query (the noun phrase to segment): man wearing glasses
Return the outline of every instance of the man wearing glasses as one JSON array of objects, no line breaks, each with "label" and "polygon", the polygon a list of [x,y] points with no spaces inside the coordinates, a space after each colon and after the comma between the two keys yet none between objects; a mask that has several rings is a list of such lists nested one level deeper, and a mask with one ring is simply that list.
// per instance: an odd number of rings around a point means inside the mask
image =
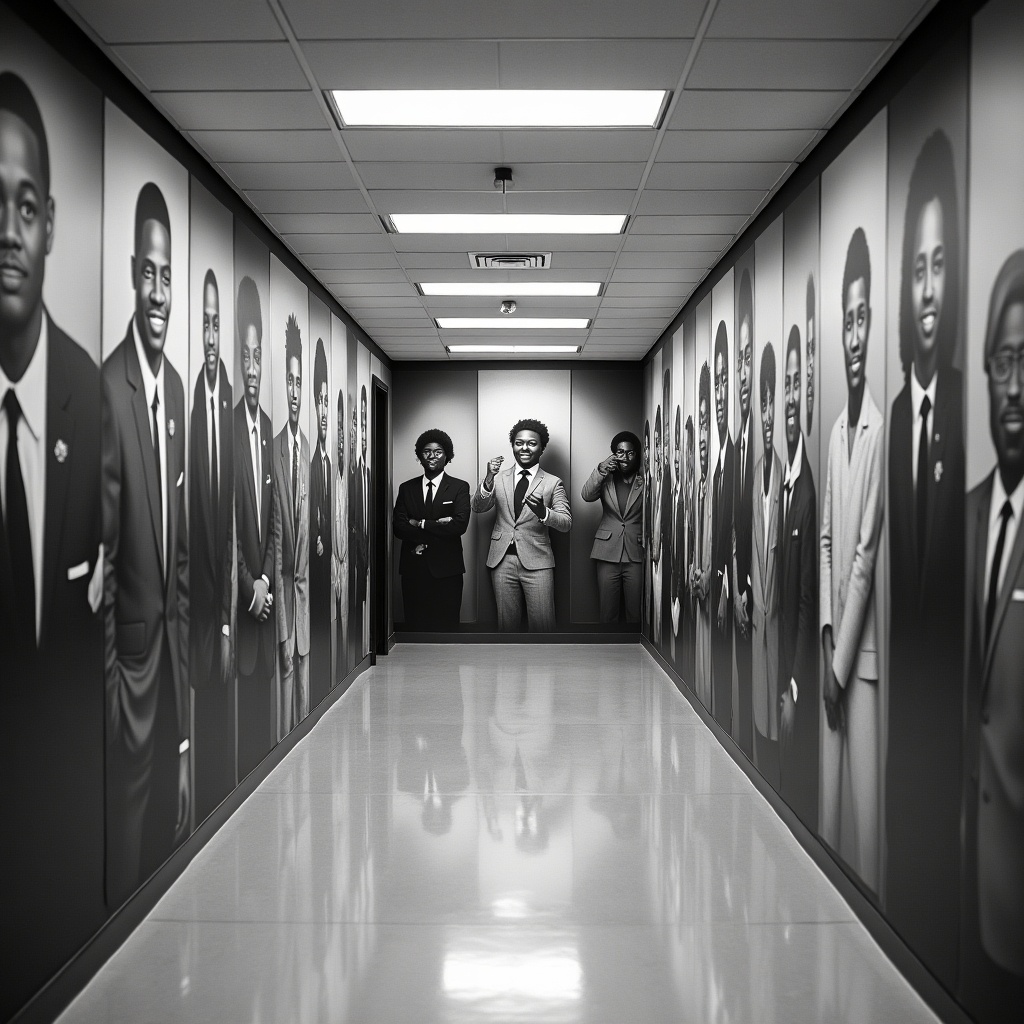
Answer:
[{"label": "man wearing glasses", "polygon": [[639,623],[642,586],[642,547],[643,481],[638,470],[640,441],[631,431],[621,431],[611,441],[611,454],[596,466],[580,493],[586,502],[601,500],[603,516],[597,528],[590,558],[595,561],[599,593],[600,621],[606,623],[619,621],[621,611],[624,606],[626,622]]}]

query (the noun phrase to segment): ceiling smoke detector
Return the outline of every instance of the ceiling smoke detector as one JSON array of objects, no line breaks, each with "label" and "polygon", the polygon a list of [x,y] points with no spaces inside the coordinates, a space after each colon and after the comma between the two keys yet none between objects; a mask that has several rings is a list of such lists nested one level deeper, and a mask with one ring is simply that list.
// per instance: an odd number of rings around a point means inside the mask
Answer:
[{"label": "ceiling smoke detector", "polygon": [[506,299],[501,302],[499,309],[503,315],[511,315],[516,311],[517,305],[514,299]]}]

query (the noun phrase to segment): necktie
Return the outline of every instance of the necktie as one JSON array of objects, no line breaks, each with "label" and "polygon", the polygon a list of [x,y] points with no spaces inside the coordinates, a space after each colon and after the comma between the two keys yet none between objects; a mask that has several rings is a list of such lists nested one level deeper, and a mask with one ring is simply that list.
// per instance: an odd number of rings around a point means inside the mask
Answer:
[{"label": "necktie", "polygon": [[10,553],[17,620],[17,646],[23,650],[34,650],[36,646],[36,601],[31,536],[25,486],[21,468],[17,442],[17,427],[23,413],[13,387],[6,392],[3,403],[7,414],[8,434],[6,465],[6,507],[7,537]]},{"label": "necktie", "polygon": [[920,409],[921,424],[920,429],[917,460],[916,501],[916,522],[918,563],[919,571],[923,564],[927,529],[928,493],[928,418],[931,408],[931,403],[927,393],[923,399]]},{"label": "necktie", "polygon": [[699,505],[698,542],[697,558],[698,564],[702,557],[703,549],[704,523],[704,516],[705,492],[703,486],[700,493]]},{"label": "necktie", "polygon": [[256,425],[252,427],[252,455],[255,489],[257,522],[258,528],[261,534],[261,461],[259,453],[259,445]]},{"label": "necktie", "polygon": [[164,561],[163,542],[163,491],[164,485],[159,431],[158,426],[159,392],[155,390],[151,405],[152,415],[152,428],[158,492],[158,499],[156,504],[158,524],[161,538],[161,556]]},{"label": "necktie", "polygon": [[772,464],[766,456],[764,467],[764,481],[763,485],[765,498],[769,494],[771,474]]},{"label": "necktie", "polygon": [[987,650],[991,637],[991,633],[999,592],[999,579],[1003,554],[1006,538],[1008,523],[1013,514],[1011,503],[1006,499],[1001,510],[1001,525],[991,567],[986,608],[985,633],[985,649]]},{"label": "necktie", "polygon": [[785,491],[786,495],[785,499],[784,520],[784,527],[788,527],[788,523],[792,491],[793,487],[792,480],[787,480],[785,484]]},{"label": "necktie", "polygon": [[293,498],[293,514],[296,520],[298,519],[299,499],[297,489],[298,451],[297,439],[293,439],[292,452],[293,456],[292,461],[292,474],[291,483]]},{"label": "necktie", "polygon": [[746,469],[745,448],[745,433],[741,435],[740,448],[740,478],[741,492],[745,490],[745,473]]},{"label": "necktie", "polygon": [[427,493],[425,507],[425,514],[429,515],[432,511],[433,491],[434,485],[432,480],[428,480],[427,485]]},{"label": "necktie", "polygon": [[211,419],[211,498],[214,522],[216,522],[218,512],[219,490],[219,474],[216,420],[216,408],[212,395],[210,399]]},{"label": "necktie", "polygon": [[529,475],[527,470],[522,470],[514,492],[514,516],[517,521],[521,513],[529,482]]}]

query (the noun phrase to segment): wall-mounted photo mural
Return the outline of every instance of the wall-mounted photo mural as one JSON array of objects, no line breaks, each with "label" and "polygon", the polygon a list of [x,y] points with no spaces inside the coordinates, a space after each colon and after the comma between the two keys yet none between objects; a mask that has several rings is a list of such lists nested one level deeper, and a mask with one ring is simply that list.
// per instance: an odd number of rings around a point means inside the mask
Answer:
[{"label": "wall-mounted photo mural", "polygon": [[540,633],[639,629],[643,588],[643,522],[649,488],[645,487],[640,436],[640,367],[594,365],[560,369],[484,368],[395,369],[393,390],[394,486],[393,532],[400,543],[393,578],[393,616],[398,631],[439,633],[462,632]]},{"label": "wall-mounted photo mural", "polygon": [[[993,0],[973,18],[971,33],[945,43],[754,241],[645,362],[644,465],[653,499],[644,508],[643,631],[758,770],[826,846],[941,983],[981,1022],[1016,1019],[1024,1002],[1024,615],[1024,432],[1024,137],[1006,128],[1024,107],[1024,9],[1012,0]],[[665,567],[682,559],[686,567],[666,579]],[[697,458],[689,469],[691,423]],[[684,377],[677,399],[673,373]]]},{"label": "wall-mounted photo mural", "polygon": [[[12,1016],[168,858],[261,760],[346,677],[370,650],[366,598],[372,530],[367,394],[371,383],[371,349],[163,146],[6,9],[0,6],[0,517],[0,725],[7,784],[1,840],[4,982],[0,987],[0,1020]],[[390,373],[377,362],[373,372],[387,384]]]}]

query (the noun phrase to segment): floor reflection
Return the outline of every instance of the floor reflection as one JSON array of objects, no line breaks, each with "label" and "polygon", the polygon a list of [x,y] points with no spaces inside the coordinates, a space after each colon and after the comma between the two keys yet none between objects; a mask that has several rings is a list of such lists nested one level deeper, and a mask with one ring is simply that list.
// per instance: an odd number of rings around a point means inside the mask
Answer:
[{"label": "floor reflection", "polygon": [[636,646],[398,647],[352,688],[208,845],[143,925],[66,1013],[65,1021],[521,1021],[922,1021],[932,1019],[819,872],[653,661]]}]

